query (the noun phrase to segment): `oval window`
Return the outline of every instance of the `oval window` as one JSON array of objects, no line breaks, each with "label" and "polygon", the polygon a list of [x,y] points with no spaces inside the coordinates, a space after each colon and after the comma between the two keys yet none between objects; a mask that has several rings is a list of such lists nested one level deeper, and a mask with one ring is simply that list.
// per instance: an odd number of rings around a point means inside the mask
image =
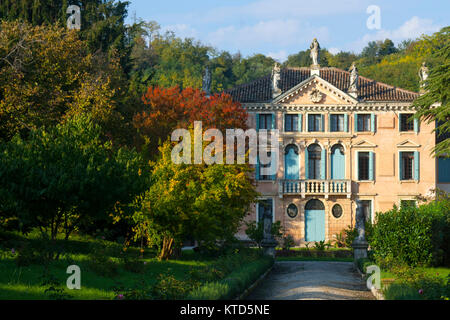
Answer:
[{"label": "oval window", "polygon": [[298,213],[298,209],[296,205],[294,204],[289,204],[287,208],[287,213],[290,218],[294,218],[296,217]]},{"label": "oval window", "polygon": [[332,209],[332,213],[335,218],[340,218],[342,216],[343,212],[342,208],[339,204],[335,204]]}]

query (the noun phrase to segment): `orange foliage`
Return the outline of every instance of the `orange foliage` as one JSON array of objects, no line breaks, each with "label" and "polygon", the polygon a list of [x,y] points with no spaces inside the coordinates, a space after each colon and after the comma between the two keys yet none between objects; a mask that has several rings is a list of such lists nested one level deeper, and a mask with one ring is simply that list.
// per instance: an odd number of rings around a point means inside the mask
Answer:
[{"label": "orange foliage", "polygon": [[150,139],[151,143],[151,149],[154,151],[159,139],[162,142],[168,139],[175,128],[183,128],[187,129],[193,125],[194,121],[202,121],[203,130],[210,128],[216,128],[222,131],[225,137],[225,129],[240,128],[246,130],[247,113],[238,102],[233,102],[231,96],[223,93],[214,95],[207,97],[204,92],[198,89],[187,88],[182,90],[178,87],[167,88],[155,87],[150,87],[142,98],[143,101],[146,106],[145,110],[135,115],[133,121],[134,126],[139,132],[143,136]]}]

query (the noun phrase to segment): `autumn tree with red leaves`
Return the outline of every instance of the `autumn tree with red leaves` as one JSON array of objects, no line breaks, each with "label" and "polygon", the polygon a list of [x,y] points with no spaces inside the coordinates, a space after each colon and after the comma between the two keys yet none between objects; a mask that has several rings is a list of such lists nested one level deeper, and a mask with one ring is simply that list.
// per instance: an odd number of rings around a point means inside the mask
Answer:
[{"label": "autumn tree with red leaves", "polygon": [[202,121],[203,129],[214,128],[221,130],[225,137],[225,129],[238,128],[245,130],[247,129],[247,112],[243,109],[239,103],[232,100],[231,96],[223,93],[210,96],[206,96],[204,92],[198,89],[187,88],[182,90],[178,87],[167,88],[155,87],[150,87],[142,98],[145,105],[145,109],[134,116],[133,123],[139,134],[137,141],[137,146],[141,149],[145,148],[149,158],[155,158],[158,152],[158,145],[169,139],[173,130],[179,128],[188,128],[193,125],[194,121]]}]

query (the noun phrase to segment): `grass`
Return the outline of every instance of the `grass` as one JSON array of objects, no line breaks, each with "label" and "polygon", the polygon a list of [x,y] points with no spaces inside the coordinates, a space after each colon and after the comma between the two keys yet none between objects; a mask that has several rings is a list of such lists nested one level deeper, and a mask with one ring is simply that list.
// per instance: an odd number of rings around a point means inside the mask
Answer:
[{"label": "grass", "polygon": [[[144,258],[136,262],[144,264],[140,273],[131,272],[125,269],[124,261],[119,258],[122,246],[116,243],[88,238],[73,237],[65,245],[65,253],[60,259],[49,264],[48,271],[74,300],[92,300],[113,299],[115,295],[113,288],[121,286],[130,287],[145,279],[147,286],[156,283],[158,275],[168,273],[172,275],[178,280],[186,280],[191,270],[202,270],[205,266],[212,265],[217,259],[205,256],[190,250],[183,251],[182,255],[179,259],[166,261],[158,261],[155,257],[155,251],[147,250],[144,254]],[[17,249],[24,242],[28,241],[37,245],[39,241],[35,235],[31,235],[26,239],[22,236],[16,234],[0,244],[0,300],[41,300],[49,298],[42,284],[45,269],[43,265],[37,263],[24,266],[17,266],[16,262],[17,252],[13,255],[10,248]],[[104,266],[100,266],[100,272],[94,272],[91,267],[90,247],[97,244],[106,245],[109,249],[109,262],[116,271],[115,276],[107,276],[101,271]],[[81,270],[81,290],[68,290],[65,285],[69,276],[66,272],[68,265],[78,265]],[[139,248],[128,248],[126,255],[137,258],[139,254]]]}]

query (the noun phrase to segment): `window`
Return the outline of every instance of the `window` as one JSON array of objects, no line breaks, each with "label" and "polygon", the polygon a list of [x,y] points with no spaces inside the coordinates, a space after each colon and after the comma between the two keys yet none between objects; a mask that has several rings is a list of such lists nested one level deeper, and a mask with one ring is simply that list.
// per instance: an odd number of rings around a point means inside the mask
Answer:
[{"label": "window", "polygon": [[264,200],[260,200],[258,204],[258,222],[263,221],[265,213],[268,213],[272,218],[272,222],[273,220],[273,199],[262,199]]},{"label": "window", "polygon": [[342,208],[339,204],[335,204],[332,209],[332,214],[335,218],[339,218],[341,217],[343,212]]},{"label": "window", "polygon": [[400,156],[401,160],[401,180],[413,180],[414,174],[413,176],[414,162],[414,153],[412,152],[402,152],[400,153],[401,157]]},{"label": "window", "polygon": [[360,132],[364,132],[371,131],[371,115],[369,114],[358,114],[356,118],[357,118],[357,131]]},{"label": "window", "polygon": [[414,127],[413,114],[400,114],[399,121],[400,119],[400,131],[413,131],[414,129]]},{"label": "window", "polygon": [[372,213],[372,201],[370,200],[360,200],[360,204],[362,208],[365,218],[366,221],[371,221]]},{"label": "window", "polygon": [[298,214],[298,209],[296,205],[292,203],[288,205],[287,209],[287,213],[290,218],[295,218]]},{"label": "window", "polygon": [[311,132],[323,131],[323,115],[319,114],[309,114],[308,117],[308,131]]},{"label": "window", "polygon": [[345,127],[345,115],[343,114],[331,114],[330,117],[329,122],[330,120],[330,131],[333,132],[343,132],[346,130]]},{"label": "window", "polygon": [[308,179],[321,179],[321,154],[322,150],[320,146],[317,144],[313,144],[308,147]]},{"label": "window", "polygon": [[438,182],[443,183],[450,183],[450,158],[439,157],[438,160]]},{"label": "window", "polygon": [[363,181],[365,180],[369,180],[369,164],[370,160],[369,159],[370,155],[369,152],[358,152],[358,180]]},{"label": "window", "polygon": [[299,131],[298,125],[299,123],[299,115],[297,114],[285,114],[285,131],[288,132],[295,132]]},{"label": "window", "polygon": [[416,207],[416,201],[414,200],[401,200],[400,203],[401,208],[410,207]]},{"label": "window", "polygon": [[272,114],[259,114],[259,129],[265,129],[269,130],[272,129]]},{"label": "window", "polygon": [[[270,170],[267,170],[267,169],[263,171],[262,169],[265,168],[270,168],[271,166],[271,160],[268,164],[264,164],[260,163],[259,168],[260,172],[259,176],[259,180],[273,180],[273,175],[268,175],[263,173],[268,173],[266,172]],[[271,152],[267,152],[267,156],[270,158],[272,157],[272,153]]]},{"label": "window", "polygon": [[305,210],[325,210],[325,206],[324,205],[321,201],[316,199],[311,199],[313,200],[308,201],[305,207]]}]

